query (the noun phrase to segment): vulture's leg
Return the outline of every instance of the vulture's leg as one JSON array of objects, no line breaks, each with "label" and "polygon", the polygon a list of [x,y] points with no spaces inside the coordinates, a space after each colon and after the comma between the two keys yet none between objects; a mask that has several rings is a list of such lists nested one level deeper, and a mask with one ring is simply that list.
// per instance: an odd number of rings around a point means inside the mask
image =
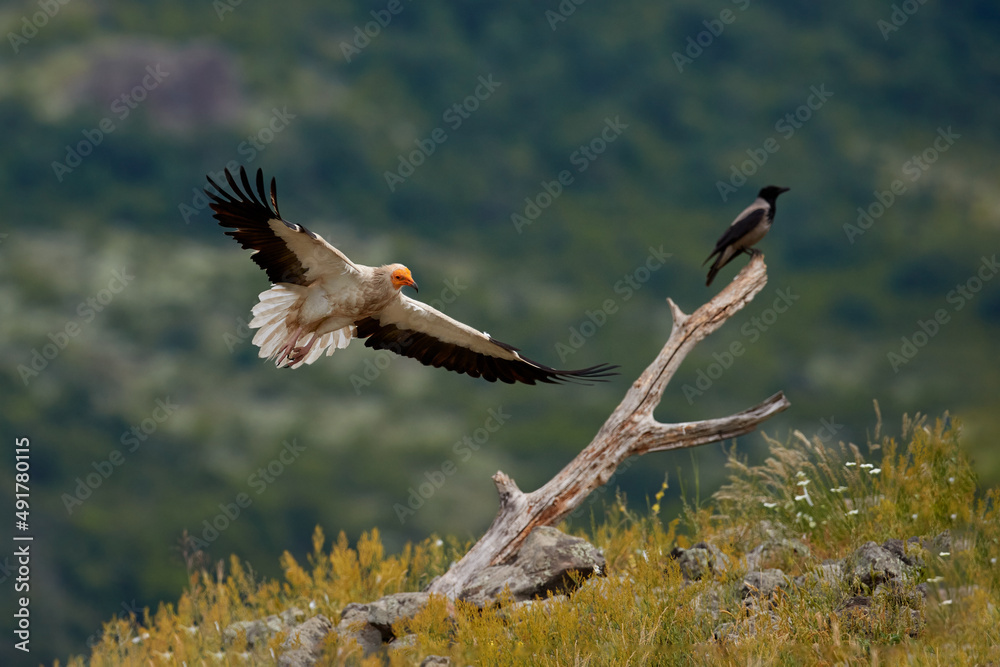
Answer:
[{"label": "vulture's leg", "polygon": [[289,358],[295,348],[297,342],[302,333],[302,327],[298,326],[293,333],[287,340],[285,344],[278,350],[277,357],[277,365],[280,366],[286,358]]},{"label": "vulture's leg", "polygon": [[294,363],[306,357],[320,337],[317,332],[313,332],[312,336],[308,344],[304,347],[295,347],[291,352],[288,358]]}]

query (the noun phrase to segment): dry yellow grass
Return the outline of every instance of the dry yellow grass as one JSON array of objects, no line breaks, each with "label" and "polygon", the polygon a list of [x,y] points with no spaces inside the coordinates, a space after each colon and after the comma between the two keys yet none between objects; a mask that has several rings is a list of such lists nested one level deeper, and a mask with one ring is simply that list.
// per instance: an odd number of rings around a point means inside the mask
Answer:
[{"label": "dry yellow grass", "polygon": [[[389,665],[415,664],[428,654],[449,656],[454,664],[515,665],[749,665],[854,664],[979,665],[1000,663],[1000,492],[995,488],[977,496],[974,469],[960,448],[958,423],[946,417],[931,425],[920,416],[904,420],[902,444],[876,433],[870,446],[828,445],[796,433],[785,444],[770,440],[770,458],[756,467],[731,459],[732,480],[703,507],[688,507],[683,516],[665,524],[659,515],[660,492],[650,513],[639,517],[617,502],[586,537],[606,551],[608,576],[587,580],[570,598],[558,597],[526,605],[504,605],[484,611],[439,599],[395,633],[416,635],[405,647],[388,652]],[[343,534],[330,546],[317,527],[310,561],[304,566],[286,552],[281,558],[286,580],[256,582],[234,557],[224,577],[197,572],[176,606],[166,605],[137,624],[125,619],[112,619],[89,659],[92,665],[210,664],[241,665],[271,662],[286,634],[278,633],[265,644],[249,648],[243,635],[226,644],[222,630],[235,621],[259,618],[293,607],[337,621],[346,603],[369,601],[390,593],[421,589],[469,545],[432,538],[387,557],[376,529],[351,548]],[[763,540],[790,539],[809,547],[809,554],[775,550],[764,567],[779,567],[792,576],[813,571],[824,559],[844,557],[866,541],[936,535],[950,531],[950,552],[922,551],[923,567],[901,587],[870,596],[870,606],[837,612],[852,592],[843,585],[791,586],[756,606],[748,606],[739,592],[743,572],[734,566],[698,581],[686,582],[670,552],[702,540],[719,547],[734,562]],[[325,647],[324,662],[334,664],[382,665],[382,658],[363,659],[357,645],[331,636]],[[725,639],[715,639],[717,627],[731,622]],[[926,599],[915,587],[928,583]]]}]

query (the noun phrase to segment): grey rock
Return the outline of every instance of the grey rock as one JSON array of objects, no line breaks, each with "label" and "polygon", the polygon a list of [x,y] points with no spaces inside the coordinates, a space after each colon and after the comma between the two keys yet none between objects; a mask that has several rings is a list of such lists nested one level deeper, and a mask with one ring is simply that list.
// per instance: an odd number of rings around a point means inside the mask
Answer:
[{"label": "grey rock", "polygon": [[293,628],[282,645],[283,652],[278,659],[278,666],[283,667],[309,667],[316,662],[322,650],[323,644],[327,636],[333,629],[333,623],[323,615],[318,615]]},{"label": "grey rock", "polygon": [[743,580],[742,594],[744,598],[752,596],[759,598],[771,596],[779,589],[786,588],[789,583],[789,579],[781,569],[767,569],[748,573]]},{"label": "grey rock", "polygon": [[408,634],[393,640],[387,645],[387,648],[393,651],[404,651],[408,649],[412,649],[417,646],[418,638],[416,634]]},{"label": "grey rock", "polygon": [[307,651],[303,649],[293,649],[286,652],[279,656],[277,663],[280,667],[310,667],[316,663],[317,657],[313,656]]},{"label": "grey rock", "polygon": [[[941,551],[950,552],[959,550],[961,549],[953,549],[952,538],[949,530],[946,530],[933,538],[919,537],[915,536],[908,539],[906,544],[914,544],[926,550],[932,554],[937,556]],[[966,546],[964,544],[959,546]]]},{"label": "grey rock", "polygon": [[386,596],[368,605],[368,622],[382,630],[384,636],[392,634],[392,625],[404,619],[410,619],[425,608],[430,598],[431,594],[423,592],[405,592]]},{"label": "grey rock", "polygon": [[951,534],[949,530],[945,530],[934,538],[931,542],[931,547],[940,551],[946,551],[950,552],[955,550]]},{"label": "grey rock", "polygon": [[450,657],[443,656],[429,655],[420,663],[420,667],[449,667],[452,663]]},{"label": "grey rock", "polygon": [[546,596],[547,592],[570,593],[577,585],[574,575],[580,580],[605,572],[606,562],[602,552],[582,539],[565,535],[552,527],[539,527],[532,531],[510,563],[487,567],[471,579],[457,598],[481,607],[495,603],[507,588],[515,602]]},{"label": "grey rock", "polygon": [[873,598],[866,595],[857,595],[846,598],[833,610],[841,624],[851,633],[860,632],[865,633],[869,631],[872,625],[873,607]]},{"label": "grey rock", "polygon": [[355,639],[363,649],[364,656],[368,656],[382,649],[383,645],[396,638],[392,626],[402,620],[411,618],[421,611],[427,604],[431,594],[422,592],[393,594],[367,604],[350,603],[344,609],[336,631],[343,637]]},{"label": "grey rock", "polygon": [[874,542],[867,542],[860,547],[844,561],[844,578],[852,590],[859,591],[863,588],[873,590],[879,584],[887,581],[901,579],[903,572],[903,562],[891,552]]},{"label": "grey rock", "polygon": [[282,612],[278,615],[286,625],[295,625],[300,617],[305,617],[306,613],[302,610],[296,607],[292,607]]},{"label": "grey rock", "polygon": [[711,573],[725,573],[729,568],[730,559],[718,548],[705,542],[700,542],[689,549],[675,548],[670,555],[677,560],[681,573],[685,580],[698,580]]},{"label": "grey rock", "polygon": [[835,611],[839,614],[844,611],[849,611],[854,609],[867,608],[872,606],[872,599],[866,595],[853,595],[840,603]]},{"label": "grey rock", "polygon": [[[508,586],[515,602],[522,602],[545,596],[549,592],[568,592],[574,588],[573,572],[581,579],[595,573],[604,571],[605,559],[600,551],[582,539],[568,536],[553,528],[542,527],[534,530],[510,563],[487,568],[471,581],[459,597],[480,606],[493,603]],[[380,651],[391,641],[396,648],[405,647],[405,640],[397,640],[392,625],[416,615],[428,604],[431,593],[397,593],[366,604],[350,603],[344,609],[336,631],[344,638],[352,638],[360,644],[366,657]]]},{"label": "grey rock", "polygon": [[899,539],[889,539],[884,542],[882,547],[891,553],[905,565],[911,567],[922,568],[925,564],[923,557],[923,550],[917,542],[911,541],[905,542]]},{"label": "grey rock", "polygon": [[361,647],[365,656],[370,655],[382,648],[383,642],[391,638],[384,638],[381,630],[368,622],[368,605],[354,603],[350,603],[343,610],[340,622],[336,629],[339,635],[346,639],[353,638]]},{"label": "grey rock", "polygon": [[699,580],[707,573],[711,571],[710,561],[710,553],[704,549],[695,548],[685,549],[678,547],[671,552],[671,557],[677,560],[679,569],[685,581]]},{"label": "grey rock", "polygon": [[247,645],[252,648],[259,642],[264,643],[274,635],[296,624],[297,618],[306,615],[302,610],[293,607],[277,615],[272,615],[262,619],[235,622],[226,627],[223,632],[223,639],[228,644],[236,640],[240,633],[245,633]]},{"label": "grey rock", "polygon": [[841,586],[843,571],[843,560],[836,560],[834,561],[827,561],[814,567],[804,574],[795,578],[795,585],[803,588],[808,588],[814,590],[835,589]]},{"label": "grey rock", "polygon": [[901,539],[890,538],[881,545],[883,549],[888,551],[902,561],[906,563],[906,552],[905,548],[906,544]]},{"label": "grey rock", "polygon": [[923,590],[918,586],[908,586],[897,580],[891,580],[880,584],[876,587],[873,593],[873,598],[885,603],[900,606],[905,606],[916,609],[922,608],[926,586]]},{"label": "grey rock", "polygon": [[544,599],[540,598],[535,598],[519,601],[512,604],[510,609],[511,611],[529,609],[533,608],[536,609],[550,610],[552,606],[566,602],[569,599],[567,595],[559,594]]},{"label": "grey rock", "polygon": [[895,580],[879,585],[872,596],[858,595],[847,598],[838,605],[835,612],[840,621],[852,632],[860,632],[871,635],[876,633],[880,618],[884,619],[888,611],[894,614],[893,609],[905,608],[909,619],[906,629],[909,636],[917,636],[924,625],[923,612],[923,601],[921,595],[913,589],[907,589]]},{"label": "grey rock", "polygon": [[264,619],[234,622],[225,628],[223,632],[223,639],[228,644],[234,642],[241,633],[245,633],[247,646],[252,648],[259,642],[265,642],[273,635],[283,630],[284,626],[277,616],[270,616]]}]

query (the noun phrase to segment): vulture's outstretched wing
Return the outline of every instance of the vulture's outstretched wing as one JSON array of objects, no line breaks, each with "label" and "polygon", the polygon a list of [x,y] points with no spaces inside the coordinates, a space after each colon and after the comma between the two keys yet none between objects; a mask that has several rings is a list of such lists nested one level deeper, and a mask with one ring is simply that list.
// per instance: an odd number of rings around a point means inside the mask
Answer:
[{"label": "vulture's outstretched wing", "polygon": [[571,381],[603,381],[610,376],[617,375],[613,370],[618,367],[604,364],[578,370],[559,370],[548,367],[521,356],[516,348],[495,340],[487,334],[476,330],[419,301],[400,294],[401,298],[376,315],[356,321],[356,337],[366,339],[366,346],[377,349],[386,349],[398,354],[416,359],[426,365],[443,368],[492,381],[498,380],[511,384],[518,382],[533,384],[537,382],[552,383]]},{"label": "vulture's outstretched wing", "polygon": [[245,168],[240,167],[242,189],[227,168],[225,174],[232,193],[227,192],[208,176],[208,182],[218,191],[204,190],[212,201],[210,205],[220,226],[234,228],[226,233],[241,243],[242,247],[254,250],[252,258],[267,274],[272,283],[291,283],[305,286],[319,278],[358,272],[358,267],[342,253],[318,235],[299,225],[285,221],[280,216],[276,199],[276,183],[272,177],[269,200],[265,191],[262,170],[258,170],[256,178],[256,194],[251,186]]},{"label": "vulture's outstretched wing", "polygon": [[[352,336],[365,339],[368,347],[387,350],[419,360],[423,364],[506,383],[544,383],[600,381],[614,374],[615,367],[604,364],[578,370],[556,370],[521,356],[515,348],[467,326],[422,303],[397,293],[402,285],[415,285],[408,269],[399,264],[374,268],[358,266],[317,234],[280,218],[276,198],[276,186],[273,178],[268,198],[262,171],[257,171],[255,189],[251,184],[244,168],[240,167],[240,185],[228,170],[224,171],[231,193],[208,179],[215,192],[207,190],[216,219],[245,248],[253,249],[253,260],[264,269],[274,286],[262,295],[249,326],[260,329],[253,340],[261,349],[261,356],[278,357],[278,364],[295,366],[314,362],[322,353],[346,346]],[[344,316],[330,300],[326,302],[328,310],[303,315],[300,307],[306,292],[280,283],[308,286],[324,295],[333,282],[340,298],[353,290],[368,316],[359,316],[356,307],[346,320],[331,326],[330,321]],[[329,279],[346,274],[352,278],[344,284]],[[393,270],[392,282],[377,272]]]}]

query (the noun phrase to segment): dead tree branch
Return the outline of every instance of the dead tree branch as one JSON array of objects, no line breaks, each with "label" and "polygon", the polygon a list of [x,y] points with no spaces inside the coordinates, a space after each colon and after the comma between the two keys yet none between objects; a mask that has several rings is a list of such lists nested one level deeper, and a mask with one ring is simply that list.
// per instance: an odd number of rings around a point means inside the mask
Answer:
[{"label": "dead tree branch", "polygon": [[497,515],[487,532],[460,561],[428,587],[428,591],[453,598],[460,597],[464,586],[477,572],[491,565],[500,564],[511,557],[535,527],[555,525],[570,513],[595,489],[605,484],[627,458],[652,452],[697,446],[731,438],[751,432],[761,423],[791,406],[781,391],[748,410],[726,417],[695,422],[667,424],[657,422],[652,413],[660,402],[666,386],[686,356],[695,346],[753,299],[767,284],[766,268],[762,255],[755,255],[733,281],[710,301],[689,316],[668,298],[674,321],[670,336],[660,353],[633,385],[588,446],[548,483],[531,493],[523,493],[511,478],[499,471],[492,477],[499,492],[500,507]]}]

